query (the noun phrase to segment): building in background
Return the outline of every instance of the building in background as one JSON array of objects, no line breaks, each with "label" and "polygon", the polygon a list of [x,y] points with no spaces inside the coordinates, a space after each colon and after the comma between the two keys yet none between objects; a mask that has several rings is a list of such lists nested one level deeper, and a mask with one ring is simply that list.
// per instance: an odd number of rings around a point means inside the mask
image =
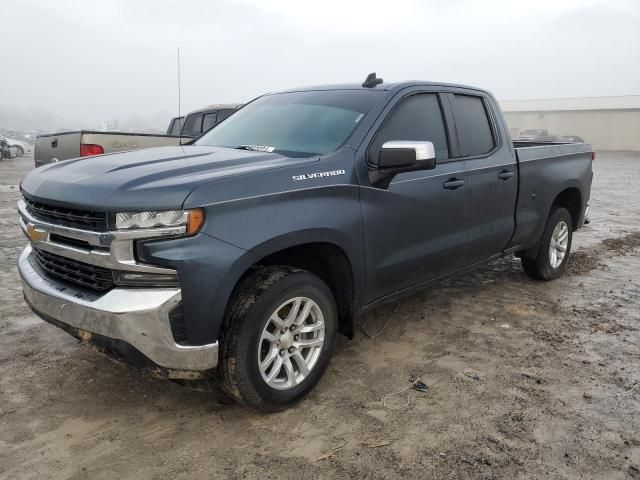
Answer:
[{"label": "building in background", "polygon": [[507,100],[499,102],[505,115],[512,138],[517,139],[523,131],[537,129],[547,130],[550,136],[578,136],[598,150],[640,150],[640,95],[628,96],[596,97],[526,100]]}]

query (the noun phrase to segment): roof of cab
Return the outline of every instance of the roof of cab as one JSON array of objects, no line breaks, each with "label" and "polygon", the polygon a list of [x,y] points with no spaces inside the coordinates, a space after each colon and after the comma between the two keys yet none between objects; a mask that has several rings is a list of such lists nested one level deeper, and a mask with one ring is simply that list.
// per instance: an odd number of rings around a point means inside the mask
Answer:
[{"label": "roof of cab", "polygon": [[385,91],[398,90],[409,87],[416,86],[436,86],[450,88],[461,88],[489,93],[487,91],[476,87],[465,85],[441,82],[435,82],[413,80],[390,83],[384,83],[371,87],[364,87],[360,84],[343,84],[327,85],[313,86],[289,89],[271,93],[290,93],[308,91],[352,90],[375,91]]},{"label": "roof of cab", "polygon": [[221,110],[222,109],[237,109],[244,104],[238,103],[229,103],[227,104],[214,104],[189,112],[188,115],[205,112]]}]

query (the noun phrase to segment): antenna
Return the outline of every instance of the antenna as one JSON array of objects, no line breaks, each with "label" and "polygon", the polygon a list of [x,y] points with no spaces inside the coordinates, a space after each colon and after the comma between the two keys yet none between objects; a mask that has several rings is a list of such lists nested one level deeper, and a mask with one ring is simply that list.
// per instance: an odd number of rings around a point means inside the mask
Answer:
[{"label": "antenna", "polygon": [[381,78],[377,78],[376,73],[374,72],[368,75],[365,80],[362,84],[362,87],[367,88],[373,88],[377,85],[383,83],[383,79]]},{"label": "antenna", "polygon": [[[177,50],[177,63],[178,85],[178,114],[177,119],[179,126],[181,122],[180,120],[181,114],[181,79],[180,56],[180,48],[178,45]],[[180,134],[179,144],[182,145],[182,128],[180,128]]]}]

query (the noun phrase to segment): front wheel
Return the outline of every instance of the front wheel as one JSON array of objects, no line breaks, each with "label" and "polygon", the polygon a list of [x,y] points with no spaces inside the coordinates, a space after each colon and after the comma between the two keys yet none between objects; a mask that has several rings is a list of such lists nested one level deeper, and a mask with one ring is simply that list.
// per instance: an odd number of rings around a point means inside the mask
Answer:
[{"label": "front wheel", "polygon": [[333,296],[327,285],[319,278],[309,272],[284,266],[274,266],[258,269],[242,281],[235,291],[227,312],[223,328],[220,367],[221,382],[224,390],[242,404],[264,411],[275,411],[284,409],[301,399],[315,386],[326,369],[333,351],[337,328],[337,312]]},{"label": "front wheel", "polygon": [[559,277],[564,273],[571,249],[573,228],[572,227],[572,219],[567,209],[560,207],[554,207],[551,212],[540,240],[538,249],[534,256],[530,256],[524,255],[521,260],[525,273],[533,278],[541,280],[551,280]]}]

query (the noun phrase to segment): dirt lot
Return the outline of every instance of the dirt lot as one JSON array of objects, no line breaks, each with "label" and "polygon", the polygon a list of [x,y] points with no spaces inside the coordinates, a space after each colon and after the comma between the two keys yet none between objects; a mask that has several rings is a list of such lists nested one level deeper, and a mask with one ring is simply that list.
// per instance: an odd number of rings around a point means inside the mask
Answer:
[{"label": "dirt lot", "polygon": [[[640,153],[601,153],[594,165],[596,176],[592,194],[593,222],[576,236],[570,274],[552,283],[533,282],[524,275],[517,260],[508,258],[465,277],[451,279],[398,304],[383,307],[366,318],[362,326],[372,336],[385,327],[373,340],[360,331],[352,342],[341,338],[330,370],[310,397],[289,411],[265,416],[227,403],[220,394],[197,391],[177,384],[154,379],[110,361],[31,314],[23,301],[15,263],[25,242],[18,228],[15,210],[19,179],[33,164],[28,158],[0,162],[0,479],[48,478],[135,479],[212,478],[555,478],[640,479]],[[421,378],[429,387],[425,394],[408,389],[412,378]]]}]

